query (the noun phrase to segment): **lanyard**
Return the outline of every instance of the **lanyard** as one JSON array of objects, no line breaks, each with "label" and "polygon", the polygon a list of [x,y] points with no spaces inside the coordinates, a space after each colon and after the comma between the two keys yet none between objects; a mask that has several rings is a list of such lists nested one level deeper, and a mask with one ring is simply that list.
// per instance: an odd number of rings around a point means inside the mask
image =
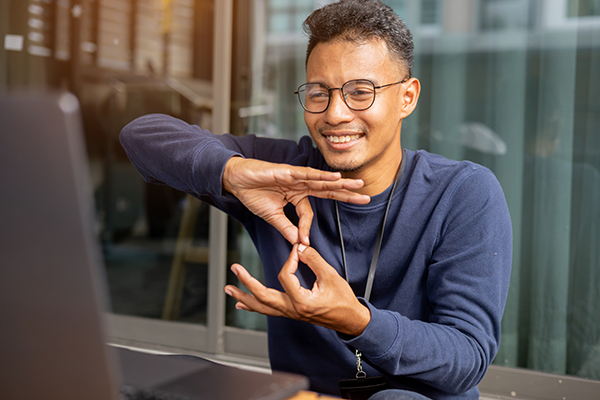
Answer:
[{"label": "lanyard", "polygon": [[[382,222],[378,234],[376,241],[372,259],[370,265],[364,297],[367,302],[370,297],[379,255],[387,216],[394,193],[398,184],[401,179],[404,172],[406,155],[404,152],[403,155],[397,176],[392,187],[387,204]],[[341,226],[338,205],[337,201],[334,202],[339,235],[340,239],[343,265],[346,280],[348,280],[348,274],[343,236]]]},{"label": "lanyard", "polygon": [[[378,234],[369,270],[364,297],[366,301],[369,301],[370,297],[382,241],[387,215],[397,186],[403,175],[405,168],[405,163],[406,155],[404,151],[398,173],[391,190],[381,225]],[[337,201],[334,202],[337,222],[341,246],[343,266],[346,280],[348,281],[348,273],[346,260],[345,249]],[[357,348],[355,350],[357,369],[356,378],[359,380],[367,379],[362,367],[362,354]]]}]

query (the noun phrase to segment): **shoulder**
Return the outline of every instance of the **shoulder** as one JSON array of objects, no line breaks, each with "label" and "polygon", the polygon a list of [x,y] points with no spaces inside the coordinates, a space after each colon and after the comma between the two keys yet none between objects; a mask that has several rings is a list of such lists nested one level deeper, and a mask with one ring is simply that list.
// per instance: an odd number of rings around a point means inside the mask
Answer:
[{"label": "shoulder", "polygon": [[450,159],[438,154],[431,153],[424,150],[418,150],[416,151],[411,151],[413,158],[413,164],[419,171],[435,173],[442,175],[456,175],[473,173],[475,171],[484,171],[488,173],[492,173],[488,168],[468,160],[459,161]]},{"label": "shoulder", "polygon": [[432,202],[437,210],[444,210],[448,213],[472,213],[482,209],[492,209],[503,214],[507,214],[507,207],[505,197],[501,186],[497,178],[489,168],[470,161],[455,161],[439,155],[420,150],[411,153],[412,158],[409,187],[412,193],[419,193],[423,202]]},{"label": "shoulder", "polygon": [[411,171],[411,179],[437,186],[444,186],[448,189],[457,188],[465,185],[469,186],[474,184],[488,186],[490,185],[495,186],[499,184],[493,172],[489,168],[467,160],[459,161],[453,160],[440,155],[427,152],[423,150],[409,152],[412,156]]}]

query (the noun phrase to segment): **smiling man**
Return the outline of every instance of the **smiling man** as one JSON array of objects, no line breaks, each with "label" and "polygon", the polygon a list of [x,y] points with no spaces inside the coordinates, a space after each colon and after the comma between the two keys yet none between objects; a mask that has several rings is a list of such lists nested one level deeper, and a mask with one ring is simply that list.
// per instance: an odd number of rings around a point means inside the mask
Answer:
[{"label": "smiling man", "polygon": [[490,170],[473,163],[452,161],[424,151],[404,150],[401,145],[402,120],[411,114],[419,100],[420,82],[412,76],[412,36],[400,18],[384,3],[368,0],[333,3],[313,12],[304,23],[309,39],[306,64],[307,80],[296,92],[311,136],[296,142],[248,136],[217,135],[165,115],[148,115],[125,126],[120,137],[127,154],[147,181],[166,184],[201,198],[242,222],[254,241],[264,266],[265,283],[257,281],[239,263],[230,267],[250,294],[228,284],[224,292],[238,300],[237,308],[269,315],[269,354],[272,368],[307,375],[314,391],[354,398],[393,399],[478,399],[477,386],[497,352],[500,338],[500,323],[507,294],[512,254],[511,223],[501,187]]}]

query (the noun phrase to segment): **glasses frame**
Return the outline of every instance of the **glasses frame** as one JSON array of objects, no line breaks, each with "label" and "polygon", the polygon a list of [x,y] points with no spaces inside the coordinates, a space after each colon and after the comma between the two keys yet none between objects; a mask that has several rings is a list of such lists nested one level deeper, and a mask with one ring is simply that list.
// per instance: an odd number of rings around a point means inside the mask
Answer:
[{"label": "glasses frame", "polygon": [[[342,87],[336,88],[330,88],[326,85],[318,82],[314,83],[308,82],[301,85],[298,88],[294,93],[298,96],[298,99],[303,109],[307,112],[314,114],[318,114],[327,111],[331,102],[332,91],[339,90],[342,95],[342,99],[348,108],[354,111],[363,111],[369,109],[374,104],[376,97],[377,90],[387,87],[403,83],[404,83],[410,78],[404,78],[403,80],[396,82],[383,85],[377,86],[371,81],[367,79],[356,79],[350,80],[344,83]],[[373,93],[373,97],[372,101],[368,107],[362,108],[354,108],[347,103],[346,96],[347,94],[344,93],[343,89],[348,83],[357,82],[359,81],[372,83],[371,84],[374,90]],[[326,107],[321,111],[311,111],[307,109],[302,101],[301,96],[301,92],[302,88],[310,84],[320,84],[328,90],[328,101]]]}]

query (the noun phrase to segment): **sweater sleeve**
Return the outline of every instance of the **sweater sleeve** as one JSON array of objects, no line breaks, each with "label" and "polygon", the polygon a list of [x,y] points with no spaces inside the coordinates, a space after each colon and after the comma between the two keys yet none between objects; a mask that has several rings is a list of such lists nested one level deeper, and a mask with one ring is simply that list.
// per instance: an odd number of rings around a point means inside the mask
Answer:
[{"label": "sweater sleeve", "polygon": [[196,126],[166,115],[152,114],[138,118],[123,128],[120,134],[120,141],[128,157],[141,174],[146,182],[164,184],[197,197],[205,196],[217,198],[223,196],[222,189],[222,175],[225,164],[232,157],[237,155],[242,156],[243,149],[232,146],[228,148],[218,136]]},{"label": "sweater sleeve", "polygon": [[222,189],[222,178],[225,165],[231,157],[238,156],[277,163],[286,163],[294,165],[306,165],[314,155],[312,143],[308,137],[302,139],[299,146],[296,142],[287,140],[260,138],[253,135],[238,137],[229,134],[217,135],[199,127],[169,116],[160,114],[151,114],[136,119],[123,128],[120,134],[120,141],[129,158],[146,182],[167,185],[208,202],[240,219],[246,210],[234,196]]},{"label": "sweater sleeve", "polygon": [[438,239],[425,274],[427,297],[431,310],[428,321],[412,320],[392,310],[378,309],[362,299],[371,311],[371,322],[360,336],[344,341],[349,345],[359,349],[370,363],[392,376],[406,376],[448,393],[459,395],[476,386],[483,377],[497,352],[500,339],[500,325],[508,290],[512,257],[512,235],[510,217],[501,187],[491,171],[479,167],[468,175],[444,198],[439,206],[445,208],[445,216],[440,224]]}]

